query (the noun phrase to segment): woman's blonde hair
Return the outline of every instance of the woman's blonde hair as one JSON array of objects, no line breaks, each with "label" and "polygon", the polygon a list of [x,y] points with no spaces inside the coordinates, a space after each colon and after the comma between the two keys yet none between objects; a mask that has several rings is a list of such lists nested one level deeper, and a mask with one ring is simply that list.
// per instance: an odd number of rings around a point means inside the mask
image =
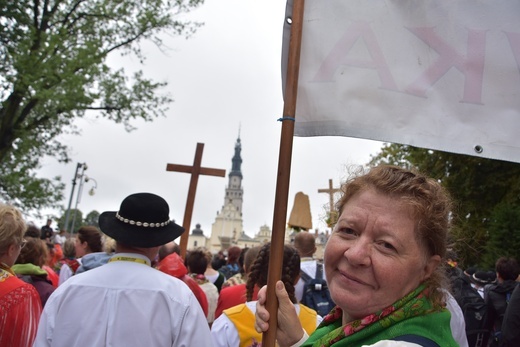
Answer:
[{"label": "woman's blonde hair", "polygon": [[116,250],[116,240],[108,236],[104,235],[103,240],[103,251],[108,254],[111,254],[115,252]]},{"label": "woman's blonde hair", "polygon": [[23,239],[27,226],[20,211],[16,208],[10,205],[0,203],[0,255],[6,252],[10,245],[14,243],[21,243]]},{"label": "woman's blonde hair", "polygon": [[67,239],[66,239],[63,245],[63,257],[68,259],[72,259],[76,258],[75,246],[75,242],[76,238],[75,237],[71,237]]}]

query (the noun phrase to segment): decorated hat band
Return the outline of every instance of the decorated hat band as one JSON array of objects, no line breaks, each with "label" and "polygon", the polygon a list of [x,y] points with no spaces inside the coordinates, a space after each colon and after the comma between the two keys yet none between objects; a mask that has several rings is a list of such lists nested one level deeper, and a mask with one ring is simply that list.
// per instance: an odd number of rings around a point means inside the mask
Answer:
[{"label": "decorated hat band", "polygon": [[119,215],[119,211],[115,217],[124,223],[137,226],[148,227],[154,228],[155,227],[163,227],[167,225],[171,222],[170,220],[160,223],[152,223],[136,221],[125,218]]}]

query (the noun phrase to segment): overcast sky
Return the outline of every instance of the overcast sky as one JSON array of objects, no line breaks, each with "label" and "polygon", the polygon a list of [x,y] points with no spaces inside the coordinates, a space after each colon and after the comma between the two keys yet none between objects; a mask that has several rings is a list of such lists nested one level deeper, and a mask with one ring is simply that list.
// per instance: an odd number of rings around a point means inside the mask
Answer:
[{"label": "overcast sky", "polygon": [[[208,237],[216,214],[222,207],[235,144],[240,129],[244,199],[243,212],[244,228],[247,234],[254,235],[262,225],[272,226],[281,126],[277,121],[283,109],[280,62],[285,2],[277,0],[206,0],[204,5],[189,14],[189,18],[205,23],[191,39],[164,35],[169,51],[161,51],[149,44],[142,45],[148,57],[144,66],[140,66],[135,58],[120,58],[118,54],[111,57],[111,65],[133,71],[141,68],[149,78],[169,82],[166,90],[174,99],[165,118],[158,119],[151,123],[137,122],[132,123],[138,129],[128,134],[122,126],[95,117],[94,113],[76,123],[82,130],[82,135],[63,138],[71,148],[72,164],[58,164],[53,160],[45,160],[40,173],[47,178],[60,175],[67,185],[63,207],[68,206],[74,173],[78,162],[87,163],[88,168],[85,174],[97,182],[96,194],[91,197],[88,193],[94,181],[86,182],[78,207],[85,214],[91,211],[116,211],[124,197],[135,192],[151,192],[163,196],[170,205],[170,217],[182,225],[190,176],[186,174],[166,171],[167,162],[192,166],[197,142],[205,144],[201,166],[226,170],[226,178],[207,176],[200,176],[190,230],[199,222]],[[321,188],[327,188],[329,179],[333,179],[335,187],[345,176],[345,166],[366,164],[381,147],[381,142],[341,137],[294,137],[288,212],[289,217],[295,194],[300,191],[310,196],[313,227],[325,230],[324,215],[329,196],[316,191]],[[75,192],[71,207],[76,205],[77,196]],[[41,226],[45,220],[34,221]]]}]

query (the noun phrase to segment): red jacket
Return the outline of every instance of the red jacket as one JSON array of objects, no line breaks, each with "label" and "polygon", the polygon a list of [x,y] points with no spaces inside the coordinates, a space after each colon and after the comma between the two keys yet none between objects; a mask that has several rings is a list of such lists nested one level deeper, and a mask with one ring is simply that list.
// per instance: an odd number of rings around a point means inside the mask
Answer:
[{"label": "red jacket", "polygon": [[13,274],[10,269],[3,269],[0,265],[0,326],[2,331],[0,334],[0,346],[10,346],[31,347],[35,338],[39,319],[42,311],[41,300],[35,288],[30,284],[24,282]]}]

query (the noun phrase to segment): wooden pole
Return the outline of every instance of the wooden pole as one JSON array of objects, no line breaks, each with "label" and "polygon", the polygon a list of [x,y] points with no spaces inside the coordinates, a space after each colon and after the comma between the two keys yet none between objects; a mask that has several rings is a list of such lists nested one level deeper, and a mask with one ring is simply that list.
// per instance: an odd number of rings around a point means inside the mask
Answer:
[{"label": "wooden pole", "polygon": [[294,0],[293,5],[291,32],[289,47],[286,84],[284,94],[284,104],[280,145],[273,222],[273,229],[272,233],[267,285],[266,308],[270,314],[269,324],[271,328],[262,335],[262,346],[269,347],[274,347],[276,340],[278,302],[276,298],[275,289],[276,282],[281,279],[284,249],[285,229],[287,214],[293,139],[299,68],[304,6],[304,0]]},{"label": "wooden pole", "polygon": [[225,177],[225,170],[201,167],[201,163],[204,144],[202,143],[197,143],[193,166],[189,166],[174,164],[167,164],[166,171],[174,171],[178,172],[191,173],[191,176],[186,205],[185,210],[183,224],[185,231],[181,236],[180,240],[181,256],[183,259],[185,258],[190,227],[198,180],[199,175],[208,175]]}]

